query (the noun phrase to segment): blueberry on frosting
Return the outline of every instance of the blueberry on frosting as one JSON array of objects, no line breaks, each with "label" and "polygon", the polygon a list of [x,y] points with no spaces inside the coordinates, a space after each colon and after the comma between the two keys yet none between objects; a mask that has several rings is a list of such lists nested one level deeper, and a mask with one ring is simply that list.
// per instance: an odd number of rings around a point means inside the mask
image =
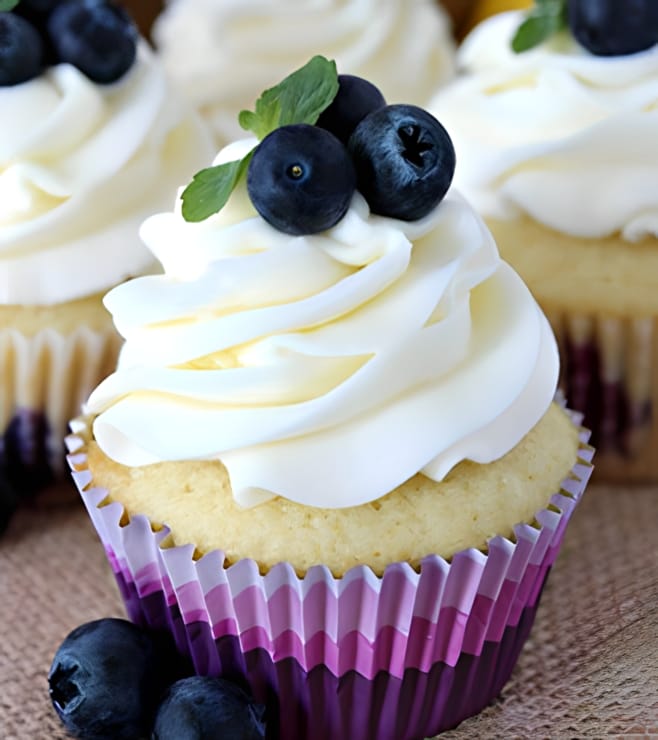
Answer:
[{"label": "blueberry on frosting", "polygon": [[650,48],[658,42],[658,2],[653,0],[568,0],[568,21],[570,29],[578,42],[592,53],[601,56],[618,56],[631,54]]},{"label": "blueberry on frosting", "polygon": [[60,61],[72,64],[92,80],[99,83],[110,83],[118,80],[130,69],[135,60],[138,34],[135,26],[125,11],[118,6],[106,0],[69,0],[57,6],[50,16],[48,23],[48,34]]},{"label": "blueberry on frosting", "polygon": [[350,138],[348,147],[357,171],[358,188],[366,199],[372,212],[408,221],[421,218],[429,213],[444,197],[451,183],[455,168],[455,152],[449,135],[440,123],[427,111],[412,105],[391,105],[375,111],[363,119]]},{"label": "blueberry on frosting", "polygon": [[516,52],[523,52],[536,46],[560,31],[568,30],[581,46],[596,56],[623,56],[643,51],[658,43],[658,3],[654,0],[535,0],[535,4],[517,30],[512,40],[512,49]]},{"label": "blueberry on frosting", "polygon": [[334,136],[324,129],[306,124],[298,124],[278,128],[268,135],[255,150],[248,168],[247,188],[254,207],[266,221],[282,232],[297,235],[317,233],[333,226],[345,215],[355,189],[356,177],[353,164],[344,145]]},{"label": "blueberry on frosting", "polygon": [[128,14],[119,6],[109,0],[0,0],[0,86],[9,86],[25,82],[39,75],[43,68],[60,63],[70,63],[95,83],[110,83],[119,80],[134,64],[137,51],[138,31]]},{"label": "blueberry on frosting", "polygon": [[337,94],[327,108],[321,113],[316,125],[329,131],[346,144],[355,128],[365,116],[375,110],[385,106],[386,102],[380,90],[368,80],[352,75],[338,75],[339,88]]},{"label": "blueberry on frosting", "polygon": [[0,86],[11,86],[27,81],[37,76],[41,70],[43,47],[40,35],[31,23],[17,14],[6,12],[0,12]]}]

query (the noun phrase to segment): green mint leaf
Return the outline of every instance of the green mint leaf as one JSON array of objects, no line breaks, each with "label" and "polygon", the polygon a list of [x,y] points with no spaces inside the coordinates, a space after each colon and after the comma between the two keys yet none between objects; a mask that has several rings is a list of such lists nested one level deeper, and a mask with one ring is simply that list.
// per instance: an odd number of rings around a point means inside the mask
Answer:
[{"label": "green mint leaf", "polygon": [[278,127],[286,125],[303,123],[314,125],[319,116],[330,104],[338,91],[339,84],[335,62],[320,56],[315,56],[304,66],[292,73],[276,86],[265,91],[256,102],[255,111],[241,111],[239,118],[240,125],[245,129],[254,133],[261,140]]},{"label": "green mint leaf", "polygon": [[186,187],[181,196],[183,202],[182,207],[182,214],[185,221],[196,222],[202,221],[222,209],[233,190],[246,171],[254,150],[241,159],[204,169],[195,174],[191,183]]},{"label": "green mint leaf", "polygon": [[0,0],[0,12],[5,12],[13,10],[18,4],[21,0]]},{"label": "green mint leaf", "polygon": [[[255,134],[261,140],[275,129],[285,125],[303,123],[314,125],[323,110],[332,102],[339,88],[336,64],[321,56],[315,56],[303,67],[292,73],[279,84],[265,91],[256,102],[255,111],[242,110],[239,115],[239,121],[242,128]],[[253,153],[253,149],[243,159],[204,169],[197,173],[182,194],[182,214],[185,221],[201,222],[223,208],[237,184],[246,172]]]},{"label": "green mint leaf", "polygon": [[518,28],[512,40],[511,45],[514,52],[521,53],[537,46],[545,41],[551,36],[563,29],[567,26],[567,19],[566,0],[535,0],[536,6]]}]

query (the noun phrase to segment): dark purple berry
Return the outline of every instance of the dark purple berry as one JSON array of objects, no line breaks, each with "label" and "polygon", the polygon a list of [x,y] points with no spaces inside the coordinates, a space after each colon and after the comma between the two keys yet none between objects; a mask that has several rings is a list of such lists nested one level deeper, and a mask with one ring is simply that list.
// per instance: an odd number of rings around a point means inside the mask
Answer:
[{"label": "dark purple berry", "polygon": [[355,174],[353,165],[345,146],[334,136],[326,130],[306,124],[296,124],[278,128],[264,138],[255,150],[247,171],[247,188],[254,207],[266,221],[279,230],[292,235],[312,234],[323,231],[335,225],[347,212],[355,187]]},{"label": "dark purple berry", "polygon": [[568,22],[573,35],[579,43],[593,54],[601,56],[618,56],[631,54],[645,50],[658,43],[658,0],[568,0]]},{"label": "dark purple berry", "polygon": [[39,75],[41,69],[43,54],[43,47],[40,35],[31,23],[17,14],[6,12],[0,12],[0,86],[12,86],[29,80]]},{"label": "dark purple berry", "polygon": [[442,200],[453,178],[455,166],[455,152],[451,139],[442,125],[427,111],[412,105],[390,105],[371,113],[359,124],[350,138],[348,148],[353,158],[357,174],[357,187],[366,199],[373,213],[409,221],[419,219],[426,215]]},{"label": "dark purple berry", "polygon": [[111,83],[122,77],[132,66],[135,60],[138,36],[136,27],[128,15],[122,8],[107,0],[68,0],[59,5],[52,13],[48,21],[48,33],[59,61],[72,64],[93,81],[100,83]]},{"label": "dark purple berry", "polygon": [[23,17],[27,20],[39,31],[44,48],[43,67],[54,65],[57,61],[53,47],[47,32],[47,24],[50,14],[54,8],[61,4],[62,0],[21,0],[17,6],[13,9],[13,12]]},{"label": "dark purple berry", "polygon": [[171,675],[171,669],[179,669],[178,658],[169,642],[160,634],[147,631],[126,620],[108,618],[86,623],[71,632],[56,652],[48,678],[51,699],[55,709],[69,732],[75,736],[87,740],[135,740],[149,735],[156,709],[165,690],[179,675]]},{"label": "dark purple berry", "polygon": [[378,88],[370,82],[360,77],[349,75],[338,75],[339,89],[333,101],[321,114],[316,125],[326,129],[332,133],[346,145],[351,134],[360,121],[371,112],[386,105],[384,97]]},{"label": "dark purple berry", "polygon": [[14,12],[18,12],[20,14],[27,12],[32,12],[44,14],[44,15],[49,13],[62,3],[62,0],[20,0],[19,4],[14,8]]},{"label": "dark purple berry", "polygon": [[264,706],[256,703],[238,686],[221,678],[195,676],[180,680],[171,686],[158,711],[151,740],[216,740],[220,738],[235,740],[261,740],[265,737]]}]

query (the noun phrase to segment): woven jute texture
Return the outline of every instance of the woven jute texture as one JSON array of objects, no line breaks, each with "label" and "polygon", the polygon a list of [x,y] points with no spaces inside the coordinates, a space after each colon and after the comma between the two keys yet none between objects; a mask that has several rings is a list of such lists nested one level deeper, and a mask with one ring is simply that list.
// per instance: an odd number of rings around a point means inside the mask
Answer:
[{"label": "woven jute texture", "polygon": [[[532,633],[512,677],[499,699],[482,713],[442,736],[448,739],[497,738],[658,737],[658,487],[626,490],[591,485],[567,530],[564,546],[547,584]],[[0,544],[0,740],[63,740],[67,737],[49,703],[46,675],[56,648],[69,631],[85,621],[106,616],[125,616],[103,551],[81,505],[68,494],[59,504],[49,496],[46,503],[18,513]]]}]

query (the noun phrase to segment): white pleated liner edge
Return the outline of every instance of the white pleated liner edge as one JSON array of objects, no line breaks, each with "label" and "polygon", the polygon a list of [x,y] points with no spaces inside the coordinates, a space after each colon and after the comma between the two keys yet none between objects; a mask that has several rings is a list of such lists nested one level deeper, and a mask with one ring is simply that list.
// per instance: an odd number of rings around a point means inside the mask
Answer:
[{"label": "white pleated liner edge", "polygon": [[[300,578],[289,563],[279,563],[262,576],[254,560],[244,559],[225,567],[223,554],[219,549],[194,560],[194,545],[160,547],[170,530],[153,531],[147,517],[135,515],[127,525],[120,525],[125,511],[120,503],[103,504],[109,491],[94,487],[84,451],[87,422],[78,418],[71,423],[72,433],[67,439],[71,472],[114,570],[135,589],[141,600],[161,590],[168,608],[178,608],[185,626],[206,622],[213,640],[227,634],[239,637],[243,651],[263,647],[275,660],[294,656],[306,671],[322,663],[337,676],[354,669],[369,678],[382,669],[400,677],[409,666],[426,671],[439,660],[454,666],[462,653],[479,654],[485,641],[500,641],[506,627],[517,625],[524,608],[536,604],[545,577],[557,555],[567,523],[591,475],[593,450],[587,443],[589,432],[581,428],[578,460],[546,508],[537,513],[535,523],[514,526],[514,540],[500,536],[489,539],[487,554],[473,548],[455,554],[449,561],[431,554],[423,560],[419,573],[405,563],[391,563],[380,578],[368,566],[358,566],[337,578],[324,566],[315,566]],[[208,644],[204,663],[211,668],[218,658],[213,656],[214,644]],[[575,424],[580,425],[580,415],[571,414]]]}]

